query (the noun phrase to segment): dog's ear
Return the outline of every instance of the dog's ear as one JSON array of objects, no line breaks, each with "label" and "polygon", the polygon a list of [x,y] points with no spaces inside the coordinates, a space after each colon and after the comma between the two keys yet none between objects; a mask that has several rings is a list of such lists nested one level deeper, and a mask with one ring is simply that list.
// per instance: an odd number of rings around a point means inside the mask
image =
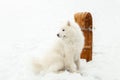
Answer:
[{"label": "dog's ear", "polygon": [[67,24],[69,26],[71,26],[70,21],[68,21]]}]

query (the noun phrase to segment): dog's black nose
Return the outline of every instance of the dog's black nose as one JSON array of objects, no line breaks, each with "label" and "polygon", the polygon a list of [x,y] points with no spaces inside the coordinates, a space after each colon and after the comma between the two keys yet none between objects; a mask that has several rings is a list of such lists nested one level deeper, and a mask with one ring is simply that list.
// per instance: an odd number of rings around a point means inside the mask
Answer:
[{"label": "dog's black nose", "polygon": [[59,37],[59,34],[56,35]]}]

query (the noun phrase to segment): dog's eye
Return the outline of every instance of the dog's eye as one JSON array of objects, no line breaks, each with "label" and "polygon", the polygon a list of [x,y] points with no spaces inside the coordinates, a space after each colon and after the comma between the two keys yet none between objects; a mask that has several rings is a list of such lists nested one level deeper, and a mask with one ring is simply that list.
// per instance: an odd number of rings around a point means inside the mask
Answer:
[{"label": "dog's eye", "polygon": [[65,31],[65,29],[61,30],[64,31]]}]

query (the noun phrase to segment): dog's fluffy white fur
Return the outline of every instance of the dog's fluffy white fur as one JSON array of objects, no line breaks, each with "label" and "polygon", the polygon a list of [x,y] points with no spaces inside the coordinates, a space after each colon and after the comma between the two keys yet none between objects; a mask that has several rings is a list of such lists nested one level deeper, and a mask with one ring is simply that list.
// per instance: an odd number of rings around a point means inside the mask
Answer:
[{"label": "dog's fluffy white fur", "polygon": [[70,72],[79,72],[80,70],[80,54],[84,46],[84,38],[83,34],[81,30],[78,26],[78,25],[74,23],[75,24],[68,22],[70,21],[66,22],[66,24],[61,27],[60,31],[57,35],[59,39],[58,40],[55,45],[49,53],[42,59],[38,61],[39,60],[34,60],[33,63],[34,69],[36,73],[38,73],[42,71],[47,72],[59,72],[65,70],[69,71]]}]

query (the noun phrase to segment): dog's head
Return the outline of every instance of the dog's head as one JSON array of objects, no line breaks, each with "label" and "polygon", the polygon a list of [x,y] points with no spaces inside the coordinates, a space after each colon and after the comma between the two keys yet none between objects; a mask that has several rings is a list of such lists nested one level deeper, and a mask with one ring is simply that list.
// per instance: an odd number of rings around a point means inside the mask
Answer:
[{"label": "dog's head", "polygon": [[74,30],[72,25],[69,21],[64,25],[62,27],[57,35],[59,38],[64,39],[71,38],[74,33]]}]

